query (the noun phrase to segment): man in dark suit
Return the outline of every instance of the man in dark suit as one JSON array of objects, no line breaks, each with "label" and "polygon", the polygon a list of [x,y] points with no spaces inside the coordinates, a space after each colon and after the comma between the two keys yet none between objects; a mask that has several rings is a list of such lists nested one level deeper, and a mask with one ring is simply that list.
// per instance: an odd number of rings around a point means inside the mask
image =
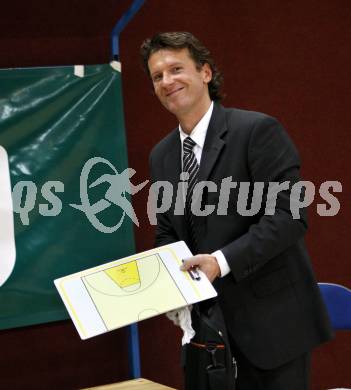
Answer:
[{"label": "man in dark suit", "polygon": [[[184,270],[198,266],[215,286],[229,335],[233,353],[238,363],[237,389],[301,390],[308,388],[310,349],[331,338],[330,326],[303,240],[307,227],[305,210],[301,209],[299,218],[293,218],[291,208],[301,199],[291,199],[291,187],[299,181],[300,162],[297,151],[285,131],[276,119],[261,113],[225,108],[219,104],[221,77],[207,49],[191,33],[178,32],[159,34],[143,42],[141,50],[145,68],[152,81],[155,93],[164,107],[177,117],[180,125],[156,145],[150,155],[152,181],[168,181],[177,189],[181,171],[189,172],[188,191],[185,195],[185,215],[175,211],[175,196],[170,210],[157,214],[156,244],[160,246],[184,239],[195,255],[186,261]],[[275,183],[276,204],[273,211],[265,206],[275,198],[269,191],[270,183]],[[255,212],[260,187],[263,191],[261,207]],[[196,183],[211,181],[211,185],[203,184],[201,193],[196,193]],[[211,214],[204,211],[211,206],[215,209]],[[254,190],[255,182],[259,186]]]}]

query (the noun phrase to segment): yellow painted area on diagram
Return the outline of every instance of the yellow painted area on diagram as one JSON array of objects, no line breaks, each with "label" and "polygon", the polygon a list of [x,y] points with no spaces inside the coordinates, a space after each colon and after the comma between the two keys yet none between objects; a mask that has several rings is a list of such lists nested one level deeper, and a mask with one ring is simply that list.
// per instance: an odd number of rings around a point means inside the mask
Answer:
[{"label": "yellow painted area on diagram", "polygon": [[106,274],[121,288],[126,288],[135,285],[140,284],[140,280],[137,263],[136,261],[132,261],[106,270]]}]

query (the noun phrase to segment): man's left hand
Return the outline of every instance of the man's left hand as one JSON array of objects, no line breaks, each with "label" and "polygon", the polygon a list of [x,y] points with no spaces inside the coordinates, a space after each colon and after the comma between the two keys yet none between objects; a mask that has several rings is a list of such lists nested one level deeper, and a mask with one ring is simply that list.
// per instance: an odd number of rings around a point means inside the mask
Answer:
[{"label": "man's left hand", "polygon": [[185,259],[183,264],[181,267],[181,271],[188,271],[192,269],[197,267],[203,272],[204,272],[211,283],[215,280],[215,278],[220,276],[221,274],[220,268],[217,261],[216,257],[212,255],[206,254],[198,254],[198,255]]}]

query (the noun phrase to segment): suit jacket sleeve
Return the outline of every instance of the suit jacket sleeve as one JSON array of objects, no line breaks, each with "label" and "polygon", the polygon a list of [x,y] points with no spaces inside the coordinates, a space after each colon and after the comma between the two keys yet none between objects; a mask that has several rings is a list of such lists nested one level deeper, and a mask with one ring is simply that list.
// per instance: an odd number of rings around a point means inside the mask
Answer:
[{"label": "suit jacket sleeve", "polygon": [[264,182],[267,188],[269,182],[283,182],[287,180],[290,184],[290,188],[278,194],[274,215],[266,215],[262,214],[257,223],[252,224],[247,232],[221,249],[230,267],[235,279],[239,281],[258,269],[271,259],[281,254],[288,248],[301,240],[307,229],[306,210],[300,210],[300,219],[293,219],[290,207],[291,186],[299,180],[299,171],[300,163],[298,153],[281,124],[271,117],[265,116],[252,129],[248,145],[248,163],[252,182]]}]

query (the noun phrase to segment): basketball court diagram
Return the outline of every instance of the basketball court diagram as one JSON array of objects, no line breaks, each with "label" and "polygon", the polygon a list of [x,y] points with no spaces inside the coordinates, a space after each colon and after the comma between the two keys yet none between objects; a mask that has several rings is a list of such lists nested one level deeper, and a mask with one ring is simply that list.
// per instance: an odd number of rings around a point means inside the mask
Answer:
[{"label": "basketball court diagram", "polygon": [[[180,307],[188,304],[181,292],[179,288],[174,282],[169,272],[164,265],[158,253],[130,261],[87,276],[83,277],[83,282],[97,309],[107,329],[112,329],[118,325],[121,317],[128,322],[135,322],[163,312],[167,309],[168,302],[174,302]],[[159,291],[163,292],[162,296]],[[133,310],[129,310],[132,306]]]},{"label": "basketball court diagram", "polygon": [[82,339],[94,336],[145,319],[215,296],[216,293],[211,284],[204,275],[200,281],[192,280],[188,273],[180,271],[181,259],[192,256],[184,242],[179,242],[105,264],[100,266],[55,280],[55,284]]}]

